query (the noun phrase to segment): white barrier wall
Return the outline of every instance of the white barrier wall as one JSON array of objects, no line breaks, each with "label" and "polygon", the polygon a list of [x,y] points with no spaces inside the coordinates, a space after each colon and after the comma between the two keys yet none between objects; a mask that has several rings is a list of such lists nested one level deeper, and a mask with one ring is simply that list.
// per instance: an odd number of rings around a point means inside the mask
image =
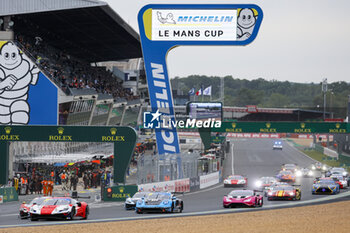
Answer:
[{"label": "white barrier wall", "polygon": [[325,147],[324,148],[324,154],[330,157],[332,157],[338,159],[338,153],[337,152]]},{"label": "white barrier wall", "polygon": [[216,184],[219,183],[219,172],[214,172],[216,173],[207,174],[209,175],[200,176],[200,189],[206,188],[208,187]]}]

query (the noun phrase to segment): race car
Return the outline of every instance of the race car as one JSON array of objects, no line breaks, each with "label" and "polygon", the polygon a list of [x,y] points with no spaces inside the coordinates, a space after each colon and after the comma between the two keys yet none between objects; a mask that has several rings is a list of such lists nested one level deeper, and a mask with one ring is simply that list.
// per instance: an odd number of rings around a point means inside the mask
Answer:
[{"label": "race car", "polygon": [[255,192],[257,191],[249,190],[234,190],[229,193],[229,194],[224,196],[223,199],[223,206],[224,208],[235,207],[262,207],[263,205],[263,196],[260,195]]},{"label": "race car", "polygon": [[319,162],[315,162],[317,163],[311,165],[311,169],[314,170],[322,171],[326,171],[330,168],[328,166]]},{"label": "race car", "polygon": [[124,206],[126,210],[134,210],[136,206],[136,202],[142,199],[142,197],[144,197],[150,192],[138,192],[134,194],[131,198],[127,198],[124,204]]},{"label": "race car", "polygon": [[258,189],[264,190],[266,189],[277,182],[278,182],[276,178],[272,177],[260,177],[259,180],[257,180],[255,184]]},{"label": "race car", "polygon": [[267,186],[264,191],[264,195],[266,198],[268,193],[271,189],[272,191],[274,187],[279,186],[283,186],[290,185],[289,183],[283,182],[277,182],[273,184],[268,187]]},{"label": "race car", "polygon": [[282,171],[290,171],[294,173],[296,173],[299,169],[299,167],[295,164],[283,164],[281,168]]},{"label": "race car", "polygon": [[273,150],[278,149],[282,150],[283,148],[282,141],[275,141],[273,145]]},{"label": "race car", "polygon": [[348,187],[348,180],[341,175],[334,174],[329,177],[332,178],[335,182],[339,184],[340,188],[340,189],[344,189]]},{"label": "race car", "polygon": [[248,183],[248,178],[245,177],[240,175],[231,175],[224,179],[224,187],[232,187],[237,186],[235,187],[242,186],[246,187]]},{"label": "race car", "polygon": [[302,177],[314,177],[314,172],[311,170],[307,168],[302,168],[298,171],[300,171]]},{"label": "race car", "polygon": [[30,216],[29,212],[31,207],[33,207],[35,205],[41,205],[44,200],[49,198],[47,197],[35,197],[30,203],[26,204],[26,202],[23,202],[20,207],[19,211],[19,215],[21,219],[29,218]]},{"label": "race car", "polygon": [[288,170],[283,170],[285,171],[280,171],[276,176],[276,178],[280,180],[282,182],[295,182],[296,177],[292,171]]},{"label": "race car", "polygon": [[29,212],[31,221],[36,221],[39,219],[66,219],[73,220],[76,216],[83,219],[87,219],[89,214],[89,205],[85,202],[80,202],[72,198],[68,197],[52,197],[44,200],[41,205],[34,205],[31,207]]},{"label": "race car", "polygon": [[327,181],[332,181],[332,180],[337,184],[338,184],[340,189],[344,188],[343,187],[342,181],[341,183],[337,178],[327,177],[318,177],[316,178],[315,178],[313,183],[315,184],[316,183],[319,181],[324,181],[322,180]]},{"label": "race car", "polygon": [[267,196],[269,201],[276,200],[301,200],[301,190],[298,188],[294,186],[290,185],[278,185],[271,187],[272,188],[268,191]]},{"label": "race car", "polygon": [[330,169],[326,174],[326,176],[330,176],[334,174],[337,175],[341,175],[345,177],[349,176],[348,175],[348,173],[346,169],[342,167],[334,167]]},{"label": "race car", "polygon": [[172,194],[167,192],[152,192],[145,195],[147,196],[140,198],[142,199],[136,202],[136,207],[135,209],[136,213],[141,214],[145,212],[153,212],[170,213],[177,212],[181,213],[183,211],[184,205],[183,201]]},{"label": "race car", "polygon": [[338,194],[340,191],[339,183],[338,185],[334,180],[330,179],[322,179],[317,181],[312,185],[312,194]]}]

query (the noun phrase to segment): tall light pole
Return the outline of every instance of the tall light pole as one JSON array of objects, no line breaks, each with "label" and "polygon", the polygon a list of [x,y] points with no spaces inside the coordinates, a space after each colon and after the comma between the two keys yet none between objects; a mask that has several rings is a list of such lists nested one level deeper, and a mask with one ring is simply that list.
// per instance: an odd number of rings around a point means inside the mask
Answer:
[{"label": "tall light pole", "polygon": [[326,118],[326,100],[327,84],[327,78],[325,78],[324,80],[323,78],[322,87],[322,91],[324,96],[324,100],[323,103],[324,101],[323,105],[324,104],[323,108],[324,106],[323,111],[323,120],[327,119]]}]

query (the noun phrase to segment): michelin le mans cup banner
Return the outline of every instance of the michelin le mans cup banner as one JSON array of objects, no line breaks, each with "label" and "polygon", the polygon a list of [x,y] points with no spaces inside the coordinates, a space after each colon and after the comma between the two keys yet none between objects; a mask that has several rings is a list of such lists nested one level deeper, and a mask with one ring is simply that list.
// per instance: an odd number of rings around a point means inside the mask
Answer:
[{"label": "michelin le mans cup banner", "polygon": [[[243,46],[252,42],[256,37],[262,21],[263,15],[262,9],[255,5],[249,4],[242,4],[222,5],[218,4],[208,5],[172,5],[157,4],[145,6],[141,9],[138,16],[140,34],[147,79],[152,110],[152,117],[149,117],[149,122],[144,123],[145,128],[155,127],[158,150],[159,154],[172,153],[180,153],[179,142],[176,128],[171,89],[166,63],[166,58],[167,54],[172,48],[182,45],[200,45]],[[161,123],[163,118],[171,119],[173,127],[164,127]]]},{"label": "michelin le mans cup banner", "polygon": [[58,94],[58,89],[39,69],[27,55],[17,47],[15,43],[11,41],[0,41],[0,125],[57,125],[58,113],[58,102],[57,98]]}]

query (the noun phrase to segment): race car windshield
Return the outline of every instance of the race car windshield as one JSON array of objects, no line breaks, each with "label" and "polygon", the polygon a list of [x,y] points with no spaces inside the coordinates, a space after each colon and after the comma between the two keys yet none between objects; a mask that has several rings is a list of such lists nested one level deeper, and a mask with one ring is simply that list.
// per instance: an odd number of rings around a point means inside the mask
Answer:
[{"label": "race car windshield", "polygon": [[274,189],[272,190],[279,190],[290,191],[294,190],[294,188],[290,186],[277,186],[272,188]]},{"label": "race car windshield", "polygon": [[290,171],[281,171],[280,174],[285,175],[290,175],[293,173]]},{"label": "race car windshield", "polygon": [[145,196],[147,194],[142,192],[138,192],[134,194],[133,198],[141,198]]},{"label": "race car windshield", "polygon": [[48,200],[47,200],[42,204],[47,205],[67,205],[71,203],[70,199],[50,199]]},{"label": "race car windshield", "polygon": [[230,176],[227,178],[232,179],[237,179],[235,180],[243,179],[243,177],[241,176]]},{"label": "race car windshield", "polygon": [[32,200],[29,205],[38,204],[36,205],[41,205],[45,200],[45,198],[36,198]]},{"label": "race car windshield", "polygon": [[326,185],[330,184],[332,184],[336,183],[332,180],[323,180],[316,182],[319,184],[328,184]]},{"label": "race car windshield", "polygon": [[170,199],[170,195],[165,194],[153,193],[151,194],[146,198],[150,199],[163,200],[165,200]]},{"label": "race car windshield", "polygon": [[337,172],[341,173],[345,171],[345,169],[341,168],[334,168],[330,171],[333,172]]},{"label": "race car windshield", "polygon": [[253,196],[254,194],[254,192],[250,190],[235,190],[231,192],[230,191],[229,196]]}]

